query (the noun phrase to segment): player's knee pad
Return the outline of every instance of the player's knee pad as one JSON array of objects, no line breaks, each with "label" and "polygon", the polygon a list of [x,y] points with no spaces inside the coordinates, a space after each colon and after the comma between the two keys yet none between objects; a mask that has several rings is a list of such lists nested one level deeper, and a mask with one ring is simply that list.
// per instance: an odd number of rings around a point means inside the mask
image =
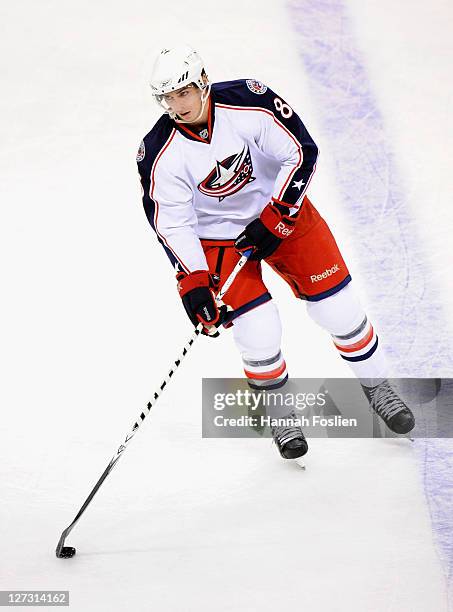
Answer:
[{"label": "player's knee pad", "polygon": [[343,359],[347,361],[355,373],[360,378],[375,378],[384,375],[387,365],[383,352],[378,349],[378,337],[350,283],[346,287],[334,295],[317,302],[307,302],[307,309],[312,319],[332,335],[335,346]]},{"label": "player's knee pad", "polygon": [[278,309],[272,300],[238,317],[234,321],[233,330],[234,340],[241,354],[245,371],[250,387],[257,389],[266,389],[277,388],[283,385],[288,378],[285,362],[280,349],[282,329]]},{"label": "player's knee pad", "polygon": [[352,286],[352,283],[348,283],[345,287],[335,294],[317,302],[311,302],[307,301],[307,311],[310,317],[320,326],[334,336],[339,335],[349,334],[360,325],[366,316],[365,312]]}]

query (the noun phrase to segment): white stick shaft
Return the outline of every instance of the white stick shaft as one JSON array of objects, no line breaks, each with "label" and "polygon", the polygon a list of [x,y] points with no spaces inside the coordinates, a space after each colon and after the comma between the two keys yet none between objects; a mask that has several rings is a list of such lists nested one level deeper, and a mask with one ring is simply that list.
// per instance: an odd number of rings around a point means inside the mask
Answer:
[{"label": "white stick shaft", "polygon": [[239,272],[246,263],[250,256],[251,252],[247,251],[246,254],[242,255],[240,259],[231,273],[221,288],[216,297],[216,301],[221,301],[224,296],[230,288],[236,277]]},{"label": "white stick shaft", "polygon": [[[196,339],[203,329],[203,325],[199,323],[176,360],[158,389],[155,390],[152,401],[149,401],[147,405],[147,412],[142,411],[137,420],[123,442],[118,448],[111,461],[115,464],[138,429],[145,419],[147,415],[155,404],[184,358],[187,354]],[[227,292],[250,256],[251,251],[247,251],[240,259],[220,289],[216,297],[217,302],[221,301],[223,297]]]}]

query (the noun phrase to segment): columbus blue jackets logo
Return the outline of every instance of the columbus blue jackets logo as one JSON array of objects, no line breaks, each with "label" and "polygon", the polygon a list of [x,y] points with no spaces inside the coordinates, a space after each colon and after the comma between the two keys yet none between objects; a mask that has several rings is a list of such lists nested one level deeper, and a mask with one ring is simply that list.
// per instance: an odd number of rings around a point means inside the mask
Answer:
[{"label": "columbus blue jackets logo", "polygon": [[216,166],[203,181],[199,183],[198,188],[200,192],[207,196],[216,197],[221,201],[225,198],[238,192],[249,183],[256,179],[252,176],[253,170],[253,165],[249,148],[246,144],[241,152],[230,156],[223,160],[217,162]]},{"label": "columbus blue jackets logo", "polygon": [[246,82],[247,86],[249,90],[256,94],[260,95],[264,94],[267,90],[268,89],[266,85],[259,81],[251,79],[247,79]]},{"label": "columbus blue jackets logo", "polygon": [[137,162],[141,162],[144,159],[145,155],[145,145],[143,139],[140,144],[139,148],[137,152],[136,159]]}]

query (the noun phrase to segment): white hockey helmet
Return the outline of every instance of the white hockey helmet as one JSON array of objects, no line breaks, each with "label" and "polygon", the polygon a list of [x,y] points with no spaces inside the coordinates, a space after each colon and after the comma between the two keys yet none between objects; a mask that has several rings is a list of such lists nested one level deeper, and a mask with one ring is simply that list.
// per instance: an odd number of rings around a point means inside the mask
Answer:
[{"label": "white hockey helmet", "polygon": [[152,93],[159,105],[174,118],[163,98],[164,95],[172,92],[194,83],[203,93],[202,102],[204,108],[210,89],[210,84],[204,69],[204,63],[201,57],[193,48],[185,44],[168,49],[166,48],[161,51],[156,60],[154,65],[150,82]]}]

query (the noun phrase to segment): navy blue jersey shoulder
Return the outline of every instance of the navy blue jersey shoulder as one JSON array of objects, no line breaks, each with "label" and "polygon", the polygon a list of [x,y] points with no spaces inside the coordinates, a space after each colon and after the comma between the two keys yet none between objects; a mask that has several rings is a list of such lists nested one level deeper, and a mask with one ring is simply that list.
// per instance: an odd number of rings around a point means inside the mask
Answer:
[{"label": "navy blue jersey shoulder", "polygon": [[[305,192],[315,170],[318,153],[318,149],[301,119],[295,111],[285,100],[266,85],[259,81],[251,79],[242,79],[217,83],[212,86],[213,98],[216,104],[230,106],[262,108],[271,113],[277,122],[282,125],[291,133],[302,149],[302,162],[295,170],[291,178],[291,183],[280,198],[282,202],[292,208]],[[295,184],[301,186],[299,191],[290,186]]]},{"label": "navy blue jersey shoulder", "polygon": [[149,176],[151,168],[157,156],[170,136],[172,131],[174,128],[174,124],[168,114],[163,114],[159,119],[154,126],[143,139],[138,150],[136,159],[140,175],[144,174]]},{"label": "navy blue jersey shoulder", "polygon": [[267,109],[275,113],[274,100],[277,96],[268,86],[259,81],[251,79],[237,79],[239,80],[228,81],[212,84],[213,100],[218,103],[235,106],[252,107],[259,107]]},{"label": "navy blue jersey shoulder", "polygon": [[[150,194],[151,180],[151,173],[152,167],[159,153],[163,148],[171,135],[174,128],[174,124],[168,114],[163,114],[148,134],[144,138],[140,144],[136,159],[141,183],[143,190],[143,205],[148,221],[157,235],[154,218],[155,216],[156,205]],[[175,257],[158,235],[158,240],[164,249],[173,266],[178,262]]]}]

